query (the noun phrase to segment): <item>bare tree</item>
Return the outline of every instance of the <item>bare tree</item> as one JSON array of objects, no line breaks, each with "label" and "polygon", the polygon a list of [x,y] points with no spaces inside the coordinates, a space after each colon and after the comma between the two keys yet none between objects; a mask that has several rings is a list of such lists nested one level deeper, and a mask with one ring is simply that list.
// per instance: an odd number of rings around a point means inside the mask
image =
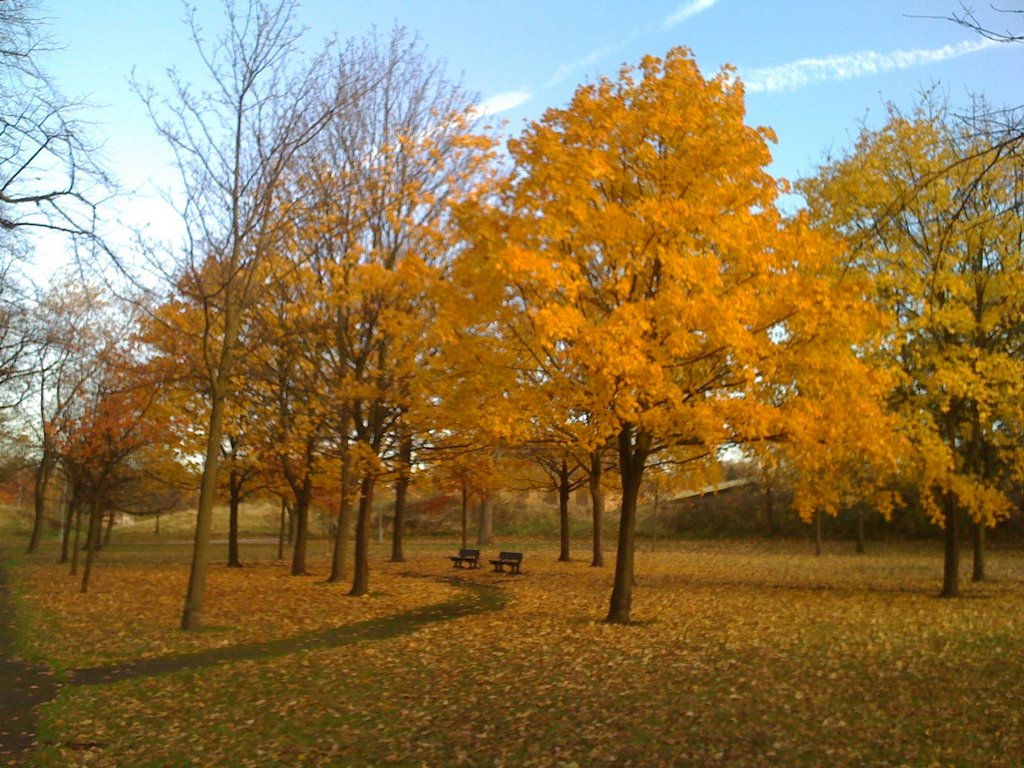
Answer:
[{"label": "bare tree", "polygon": [[[997,31],[992,23],[980,21],[974,9],[964,3],[960,3],[960,11],[951,14],[948,19],[962,26],[975,31],[988,39],[999,42],[1024,42],[1024,34],[1016,33],[1007,28],[1001,31]],[[994,5],[990,5],[991,10],[997,13],[1004,14],[1017,21],[1024,21],[1024,10],[1000,8]]]},{"label": "bare tree", "polygon": [[91,142],[87,125],[75,117],[81,103],[65,97],[49,74],[40,66],[39,58],[54,46],[42,33],[35,0],[4,0],[0,5],[0,89],[4,95],[0,105],[0,229],[48,230],[91,239],[96,236],[96,208],[110,193],[111,183],[97,161],[98,147]]}]

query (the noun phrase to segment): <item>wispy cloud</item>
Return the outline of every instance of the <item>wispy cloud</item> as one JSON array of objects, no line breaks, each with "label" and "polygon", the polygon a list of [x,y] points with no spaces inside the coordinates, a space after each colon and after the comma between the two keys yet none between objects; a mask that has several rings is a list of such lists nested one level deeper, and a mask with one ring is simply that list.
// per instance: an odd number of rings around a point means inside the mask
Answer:
[{"label": "wispy cloud", "polygon": [[639,30],[633,30],[622,40],[614,44],[594,49],[585,55],[573,61],[559,66],[544,85],[545,88],[556,85],[570,78],[577,72],[597,63],[609,55],[619,51],[642,35]]},{"label": "wispy cloud", "polygon": [[522,88],[517,90],[499,93],[485,99],[474,107],[475,114],[480,117],[484,117],[500,113],[520,106],[528,101],[534,94],[528,89]]},{"label": "wispy cloud", "polygon": [[678,6],[674,12],[666,18],[663,25],[666,29],[671,28],[692,17],[710,8],[716,4],[719,0],[691,0]]},{"label": "wispy cloud", "polygon": [[819,82],[850,79],[921,66],[960,57],[997,45],[993,40],[979,39],[933,49],[898,50],[886,53],[871,51],[804,59],[776,66],[754,69],[740,73],[747,92],[772,92],[793,91]]}]

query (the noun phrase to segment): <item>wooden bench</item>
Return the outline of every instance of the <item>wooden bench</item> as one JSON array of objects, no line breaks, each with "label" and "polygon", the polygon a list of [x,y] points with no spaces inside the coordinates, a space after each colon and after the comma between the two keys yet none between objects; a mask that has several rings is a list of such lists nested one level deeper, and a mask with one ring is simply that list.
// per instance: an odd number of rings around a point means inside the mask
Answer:
[{"label": "wooden bench", "polygon": [[519,552],[501,551],[498,558],[490,560],[495,572],[503,572],[505,566],[508,566],[510,573],[520,573],[520,569],[523,556],[523,553]]},{"label": "wooden bench", "polygon": [[453,567],[457,568],[461,568],[465,565],[469,568],[474,569],[479,567],[480,550],[474,549],[461,548],[458,555],[449,557],[453,562]]}]

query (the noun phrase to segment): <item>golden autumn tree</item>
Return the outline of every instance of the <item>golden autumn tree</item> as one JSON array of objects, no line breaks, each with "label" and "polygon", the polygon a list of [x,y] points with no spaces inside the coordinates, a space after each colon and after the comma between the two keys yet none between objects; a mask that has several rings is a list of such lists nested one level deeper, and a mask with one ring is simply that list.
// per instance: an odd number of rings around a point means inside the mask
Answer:
[{"label": "golden autumn tree", "polygon": [[264,454],[273,458],[276,472],[291,495],[295,531],[291,572],[295,575],[305,574],[311,510],[316,489],[334,484],[337,473],[334,468],[337,453],[331,429],[334,413],[333,388],[326,385],[324,363],[326,352],[323,331],[329,321],[323,311],[325,297],[313,271],[307,265],[291,263],[290,268],[281,267],[273,271],[288,276],[268,284],[264,302],[253,314],[250,354],[241,364],[240,396],[251,405],[255,419],[249,426],[248,440],[257,439]]},{"label": "golden autumn tree", "polygon": [[851,453],[886,453],[879,431],[886,421],[877,397],[882,379],[856,356],[851,345],[870,336],[876,314],[861,300],[866,289],[857,275],[836,268],[837,245],[811,231],[802,217],[787,221],[774,206],[781,185],[766,172],[771,131],[745,126],[744,91],[731,69],[705,79],[686,49],[674,49],[663,59],[651,57],[611,78],[579,88],[567,108],[550,110],[508,146],[516,167],[514,178],[494,206],[466,213],[464,223],[474,243],[460,264],[467,311],[460,330],[451,332],[461,348],[494,350],[486,365],[507,371],[489,406],[512,440],[528,439],[535,428],[550,430],[552,417],[565,437],[587,450],[615,446],[622,491],[615,577],[607,621],[629,622],[634,580],[634,545],[638,497],[648,461],[711,462],[724,446],[764,440],[779,440],[819,475],[802,489],[804,508],[834,508],[840,492],[829,468]]},{"label": "golden autumn tree", "polygon": [[[206,435],[201,428],[210,418],[209,384],[204,363],[205,346],[203,340],[207,318],[203,307],[189,300],[186,287],[182,296],[171,298],[148,311],[140,320],[139,338],[146,346],[147,367],[153,380],[162,382],[161,395],[162,404],[169,414],[169,427],[174,433],[186,467],[197,463],[206,446]],[[237,371],[230,398],[224,408],[217,491],[228,501],[228,567],[242,567],[239,549],[239,517],[242,500],[266,490],[276,467],[272,446],[267,444],[265,431],[260,428],[262,417],[255,403],[253,390],[245,383],[251,374],[245,368],[252,356],[254,346],[253,329],[254,319],[250,318],[240,333],[241,344],[248,352],[242,359],[243,369]]]},{"label": "golden autumn tree", "polygon": [[890,401],[915,449],[905,472],[917,489],[923,508],[945,531],[943,597],[959,594],[959,530],[964,514],[976,524],[975,578],[983,578],[983,530],[1008,515],[1012,507],[1006,492],[1006,479],[1024,476],[1020,403],[1024,390],[1024,361],[1020,352],[1024,324],[1024,225],[1024,170],[1020,164],[1021,130],[998,124],[981,103],[970,116],[953,116],[945,103],[927,94],[910,115],[891,107],[884,127],[862,131],[854,147],[801,184],[815,215],[849,240],[853,259],[874,275],[876,302],[888,313],[889,330],[878,352],[881,362],[899,374]]},{"label": "golden autumn tree", "polygon": [[[492,142],[474,131],[470,96],[444,76],[441,66],[427,58],[419,41],[398,27],[384,40],[373,34],[349,49],[346,66],[360,73],[363,86],[355,95],[343,119],[334,120],[310,147],[294,177],[292,211],[297,227],[290,255],[309,275],[307,296],[323,323],[316,331],[320,350],[305,361],[321,372],[333,413],[334,443],[340,456],[341,510],[330,581],[342,579],[342,556],[351,507],[355,506],[355,539],[352,596],[368,592],[370,512],[378,481],[390,473],[396,478],[399,504],[403,500],[416,441],[418,405],[430,399],[416,380],[430,351],[429,330],[435,310],[434,285],[457,246],[449,221],[452,202],[475,192],[489,162]],[[393,559],[401,559],[401,510],[397,511]]]}]

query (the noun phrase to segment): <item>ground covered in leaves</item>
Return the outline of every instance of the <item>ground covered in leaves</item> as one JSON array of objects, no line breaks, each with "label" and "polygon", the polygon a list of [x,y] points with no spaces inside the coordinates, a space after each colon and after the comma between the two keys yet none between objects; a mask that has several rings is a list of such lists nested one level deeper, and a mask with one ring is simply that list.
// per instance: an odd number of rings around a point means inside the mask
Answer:
[{"label": "ground covered in leaves", "polygon": [[[942,560],[938,547],[878,546],[864,556],[838,549],[816,558],[800,543],[688,543],[655,553],[639,552],[632,626],[603,624],[613,569],[592,569],[585,559],[559,564],[554,543],[527,546],[523,576],[466,571],[469,579],[503,590],[505,605],[337,647],[322,647],[97,685],[67,685],[41,712],[40,746],[27,758],[30,766],[364,766],[368,765],[617,766],[1020,766],[1024,746],[1020,683],[1024,676],[1024,551],[992,552],[989,583],[965,586],[964,599],[937,599]],[[373,595],[356,599],[314,577],[293,577],[272,560],[241,570],[213,569],[206,617],[213,628],[191,635],[176,629],[188,569],[184,560],[107,554],[97,569],[94,595],[79,596],[61,569],[40,559],[14,559],[12,571],[21,622],[21,653],[62,670],[281,638],[408,612],[457,599],[466,589],[437,579],[451,574],[443,549],[427,543],[412,546],[409,563],[385,563],[383,546],[372,568]]]}]

